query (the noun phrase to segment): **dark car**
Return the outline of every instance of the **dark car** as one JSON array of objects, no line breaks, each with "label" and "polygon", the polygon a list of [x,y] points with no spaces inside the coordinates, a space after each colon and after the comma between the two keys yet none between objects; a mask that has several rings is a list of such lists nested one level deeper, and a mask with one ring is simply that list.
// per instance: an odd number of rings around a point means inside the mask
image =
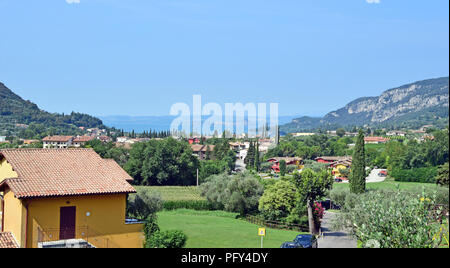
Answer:
[{"label": "dark car", "polygon": [[296,243],[292,242],[285,242],[287,243],[283,243],[281,247],[282,248],[303,248],[302,246]]},{"label": "dark car", "polygon": [[303,248],[318,248],[318,242],[315,236],[313,235],[299,235],[294,239],[294,243],[298,244],[299,245]]}]

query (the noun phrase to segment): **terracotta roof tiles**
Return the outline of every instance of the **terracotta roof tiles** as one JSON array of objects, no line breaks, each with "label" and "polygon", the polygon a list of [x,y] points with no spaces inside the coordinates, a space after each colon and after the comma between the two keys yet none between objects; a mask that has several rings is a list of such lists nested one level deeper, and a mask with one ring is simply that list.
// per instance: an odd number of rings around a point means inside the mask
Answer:
[{"label": "terracotta roof tiles", "polygon": [[0,150],[0,159],[4,157],[18,174],[18,178],[12,178],[4,180],[0,185],[1,186],[5,184],[9,186],[17,198],[48,197],[59,196],[101,194],[126,193],[134,193],[135,189],[126,181],[134,180],[113,160],[107,160],[103,159],[91,149],[8,149],[6,150]]},{"label": "terracotta roof tiles", "polygon": [[0,232],[0,248],[19,248],[18,244],[13,235],[11,232]]}]

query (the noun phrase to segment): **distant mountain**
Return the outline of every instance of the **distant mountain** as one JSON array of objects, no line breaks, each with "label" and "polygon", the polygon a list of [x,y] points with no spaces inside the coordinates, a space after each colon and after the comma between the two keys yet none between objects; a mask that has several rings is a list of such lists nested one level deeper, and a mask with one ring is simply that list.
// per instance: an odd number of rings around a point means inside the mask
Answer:
[{"label": "distant mountain", "polygon": [[354,100],[339,110],[330,112],[322,118],[318,118],[304,117],[295,119],[290,123],[282,126],[281,131],[285,133],[297,132],[318,129],[334,129],[339,127],[360,126],[369,126],[395,128],[416,128],[426,124],[431,124],[443,126],[448,124],[449,110],[449,77],[431,79],[417,82],[392,89],[386,91],[377,97],[364,97]]},{"label": "distant mountain", "polygon": [[79,132],[78,127],[83,126],[83,127],[92,128],[97,127],[101,128],[105,127],[100,119],[84,114],[74,112],[68,115],[47,112],[42,110],[35,104],[30,101],[27,101],[23,99],[8,88],[2,83],[0,83],[0,134],[6,135],[17,134],[20,130],[24,131],[25,125],[33,125],[33,131],[38,133],[51,132],[55,134],[64,134],[62,133],[73,134]]}]

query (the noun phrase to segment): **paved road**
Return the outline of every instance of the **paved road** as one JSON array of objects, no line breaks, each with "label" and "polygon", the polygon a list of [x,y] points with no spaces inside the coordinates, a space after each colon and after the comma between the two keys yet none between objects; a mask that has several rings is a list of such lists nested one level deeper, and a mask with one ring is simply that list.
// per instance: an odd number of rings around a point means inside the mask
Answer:
[{"label": "paved road", "polygon": [[373,169],[370,174],[366,179],[366,182],[371,183],[377,182],[381,182],[385,181],[386,177],[382,177],[378,176],[379,173],[385,169]]},{"label": "paved road", "polygon": [[336,213],[329,212],[325,212],[325,214],[322,223],[322,227],[323,237],[319,238],[318,242],[319,248],[357,248],[357,241],[346,232],[342,231],[336,232],[332,231],[331,224],[332,219],[336,216]]},{"label": "paved road", "polygon": [[[366,177],[366,182],[368,183],[372,183],[381,182],[385,181],[386,177],[381,177],[377,175],[382,171],[386,169],[373,169],[367,178]],[[344,181],[343,183],[349,183],[348,181]]]}]

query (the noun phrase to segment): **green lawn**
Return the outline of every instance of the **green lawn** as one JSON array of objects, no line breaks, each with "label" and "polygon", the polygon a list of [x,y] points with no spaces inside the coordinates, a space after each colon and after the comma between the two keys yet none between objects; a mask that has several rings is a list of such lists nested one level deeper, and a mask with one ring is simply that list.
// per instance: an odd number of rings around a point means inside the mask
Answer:
[{"label": "green lawn", "polygon": [[[426,183],[406,182],[397,182],[392,179],[387,179],[383,182],[375,183],[367,183],[366,186],[367,189],[397,189],[397,186],[398,187],[405,190],[417,188],[424,187],[431,189],[440,187],[435,184]],[[339,188],[348,188],[350,184],[346,183],[335,183],[333,187],[334,188],[338,189]]]},{"label": "green lawn", "polygon": [[[182,230],[188,237],[186,248],[260,248],[261,239],[258,236],[258,226],[236,218],[237,214],[220,211],[202,211],[180,210],[174,211],[165,211],[158,213],[158,224],[162,230]],[[264,248],[279,248],[284,242],[293,240],[300,233],[293,231],[288,231],[267,229],[267,235],[264,241]]]}]

